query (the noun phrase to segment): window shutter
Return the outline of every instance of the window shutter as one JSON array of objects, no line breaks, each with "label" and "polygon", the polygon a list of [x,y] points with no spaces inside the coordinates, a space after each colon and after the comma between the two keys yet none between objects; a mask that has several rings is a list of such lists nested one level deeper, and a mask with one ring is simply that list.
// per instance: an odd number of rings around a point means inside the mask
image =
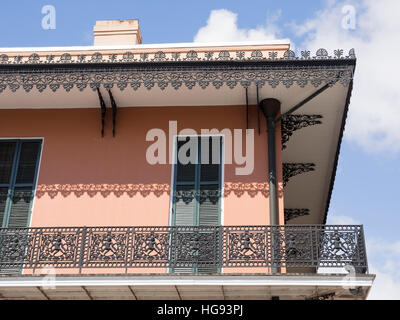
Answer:
[{"label": "window shutter", "polygon": [[[8,222],[8,228],[27,227],[33,195],[36,170],[39,153],[40,142],[33,141],[31,142],[22,142],[18,161],[18,165],[15,182],[15,186],[13,192],[9,217]],[[20,184],[31,185],[29,186],[19,187]]]},{"label": "window shutter", "polygon": [[16,143],[14,142],[1,142],[0,145],[0,184],[10,184],[12,170],[13,164],[16,145]]},{"label": "window shutter", "polygon": [[16,184],[33,184],[35,179],[36,168],[39,152],[40,142],[23,142],[21,146],[21,150],[19,158],[17,174],[16,179]]},{"label": "window shutter", "polygon": [[185,185],[181,186],[177,185],[174,197],[175,213],[175,226],[192,226],[194,223],[194,217],[196,204],[195,191],[194,185],[187,186]]},{"label": "window shutter", "polygon": [[23,188],[19,187],[14,190],[11,204],[10,213],[8,221],[8,228],[23,228],[27,227],[28,223],[29,214],[32,200],[33,200],[32,188]]},{"label": "window shutter", "polygon": [[199,206],[199,226],[219,226],[219,197],[220,199],[219,185],[205,185],[200,187]]},{"label": "window shutter", "polygon": [[222,137],[201,137],[201,148],[200,183],[199,208],[199,220],[198,222],[200,226],[219,226],[220,196],[220,176],[221,160]]},{"label": "window shutter", "polygon": [[22,141],[6,141],[0,142],[0,184],[2,184],[0,188],[0,226],[11,228],[27,227],[29,215],[34,193],[34,186],[41,142],[37,141]]},{"label": "window shutter", "polygon": [[0,142],[0,184],[6,185],[4,187],[0,187],[0,229],[3,225],[9,189],[11,181],[11,177],[12,173],[14,158],[16,147],[16,142],[6,142]]}]

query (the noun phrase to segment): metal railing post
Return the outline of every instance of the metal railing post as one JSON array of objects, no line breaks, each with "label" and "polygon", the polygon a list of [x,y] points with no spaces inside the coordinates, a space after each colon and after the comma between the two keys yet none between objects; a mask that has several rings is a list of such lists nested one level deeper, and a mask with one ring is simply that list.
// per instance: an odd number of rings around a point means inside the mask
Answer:
[{"label": "metal railing post", "polygon": [[81,236],[81,244],[80,253],[79,262],[78,267],[79,265],[79,273],[80,275],[82,270],[84,257],[85,249],[85,244],[87,231],[87,227],[85,225],[82,229]]}]

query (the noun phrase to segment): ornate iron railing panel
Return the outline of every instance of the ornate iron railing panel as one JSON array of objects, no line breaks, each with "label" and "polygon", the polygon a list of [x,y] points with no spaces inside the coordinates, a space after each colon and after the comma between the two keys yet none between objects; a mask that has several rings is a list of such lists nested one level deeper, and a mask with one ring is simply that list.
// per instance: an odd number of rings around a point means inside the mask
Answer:
[{"label": "ornate iron railing panel", "polygon": [[36,269],[49,266],[57,268],[75,268],[80,270],[94,268],[121,268],[127,270],[131,268],[191,268],[195,270],[218,270],[222,268],[253,268],[257,267],[272,268],[316,268],[323,267],[338,268],[351,265],[360,273],[367,273],[367,261],[363,230],[362,226],[293,225],[283,226],[226,226],[212,227],[208,226],[148,227],[72,227],[0,229],[0,273],[7,273],[7,270]]}]

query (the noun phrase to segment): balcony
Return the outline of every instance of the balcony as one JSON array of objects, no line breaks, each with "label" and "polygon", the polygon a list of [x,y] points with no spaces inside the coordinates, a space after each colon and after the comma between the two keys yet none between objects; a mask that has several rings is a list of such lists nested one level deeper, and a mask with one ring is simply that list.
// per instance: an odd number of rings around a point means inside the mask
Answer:
[{"label": "balcony", "polygon": [[50,266],[65,271],[78,274],[100,269],[107,269],[107,273],[129,273],[140,268],[145,273],[150,273],[153,268],[169,273],[210,274],[227,273],[230,269],[249,274],[262,270],[266,273],[276,272],[284,273],[290,270],[301,270],[316,273],[319,268],[340,268],[352,266],[357,274],[363,274],[368,272],[363,226],[293,225],[283,226],[239,226],[197,227],[189,226],[169,227],[165,226],[151,227],[63,227],[8,229],[0,229],[0,274],[28,273],[33,274],[39,269]]}]

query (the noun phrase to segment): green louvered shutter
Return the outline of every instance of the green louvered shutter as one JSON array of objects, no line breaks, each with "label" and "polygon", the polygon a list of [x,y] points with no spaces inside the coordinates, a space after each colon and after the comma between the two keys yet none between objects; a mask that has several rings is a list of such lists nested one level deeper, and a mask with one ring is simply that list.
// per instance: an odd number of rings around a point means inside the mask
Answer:
[{"label": "green louvered shutter", "polygon": [[5,212],[7,204],[8,195],[11,184],[11,179],[13,168],[14,159],[16,150],[16,142],[0,141],[0,227],[2,227],[5,217]]},{"label": "green louvered shutter", "polygon": [[[194,225],[195,220],[196,201],[195,197],[196,185],[197,172],[195,163],[182,164],[177,158],[175,183],[174,204],[174,215],[175,219],[174,224],[176,226],[190,226]],[[187,139],[183,141],[179,140],[177,142],[177,155],[182,147],[189,140]]]},{"label": "green louvered shutter", "polygon": [[[199,188],[200,192],[199,203],[198,224],[201,226],[218,226],[220,222],[219,220],[220,208],[220,198],[221,162],[221,141],[222,137],[202,137],[200,145],[201,159],[199,167],[200,171],[200,175]],[[213,163],[214,159],[217,163]]]},{"label": "green louvered shutter", "polygon": [[40,146],[40,142],[35,141],[31,142],[22,142],[20,145],[20,149],[13,192],[7,228],[27,227],[30,213],[31,205],[34,195],[34,185],[35,181],[37,164],[39,155]]},{"label": "green louvered shutter", "polygon": [[32,188],[24,188],[16,187],[13,192],[10,210],[7,228],[20,228],[27,227],[28,223],[28,219],[30,214],[31,203],[33,199],[33,192]]},{"label": "green louvered shutter", "polygon": [[[174,226],[193,226],[195,222],[197,202],[196,199],[196,189],[197,167],[195,163],[182,164],[177,156],[174,198],[173,197],[174,207]],[[178,245],[174,247],[174,257],[178,263],[182,263],[187,260],[187,254],[190,250],[190,246],[184,246]],[[184,232],[181,232],[173,234],[173,240],[177,243],[182,243],[183,239],[190,237],[190,233]],[[173,272],[178,273],[193,273],[193,268],[189,266],[179,266],[173,268]],[[177,155],[182,146],[189,141],[189,138],[182,140],[177,139]]]},{"label": "green louvered shutter", "polygon": [[[30,215],[31,205],[33,199],[37,167],[41,142],[39,141],[14,140],[10,141],[0,141],[0,226],[5,227],[4,232],[0,242],[7,241],[10,234],[16,231],[7,230],[7,228],[23,228],[27,227],[28,221]],[[22,267],[23,251],[21,256],[4,250],[7,246],[1,246],[0,251],[0,274],[4,273],[8,274],[19,273]],[[17,231],[19,244],[23,249],[27,234],[25,230]],[[6,264],[1,264],[2,260]]]},{"label": "green louvered shutter", "polygon": [[[199,192],[198,226],[204,226],[215,227],[220,225],[220,205],[221,189],[220,185],[221,175],[221,158],[222,138],[217,136],[215,137],[201,137],[200,152],[201,152],[199,169],[200,171]],[[216,231],[208,233],[202,233],[202,239],[206,242],[200,246],[199,255],[199,260],[203,262],[198,268],[197,273],[217,273],[217,265],[213,263],[219,256],[219,243],[218,234]]]}]

